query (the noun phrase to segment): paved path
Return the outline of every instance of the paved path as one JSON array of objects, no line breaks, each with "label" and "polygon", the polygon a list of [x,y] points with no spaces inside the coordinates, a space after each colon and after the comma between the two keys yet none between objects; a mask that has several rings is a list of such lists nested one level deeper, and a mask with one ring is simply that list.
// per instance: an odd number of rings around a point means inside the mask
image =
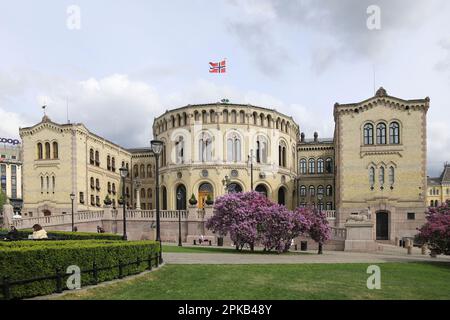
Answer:
[{"label": "paved path", "polygon": [[428,255],[417,255],[419,254],[408,255],[405,253],[361,253],[337,251],[325,251],[323,255],[318,255],[315,251],[308,254],[300,254],[280,255],[272,254],[268,255],[260,254],[245,254],[223,253],[163,253],[164,263],[171,264],[292,264],[315,263],[371,263],[394,262],[405,262],[422,261],[445,262],[450,263],[450,257],[446,256],[440,256],[436,258],[432,258]]}]

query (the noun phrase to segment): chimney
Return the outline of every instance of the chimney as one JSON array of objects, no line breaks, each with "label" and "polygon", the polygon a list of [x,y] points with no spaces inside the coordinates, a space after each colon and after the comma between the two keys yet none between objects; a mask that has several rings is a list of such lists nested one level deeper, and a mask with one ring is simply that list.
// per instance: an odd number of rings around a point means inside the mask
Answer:
[{"label": "chimney", "polygon": [[301,142],[304,142],[305,136],[304,132],[301,132],[300,139]]},{"label": "chimney", "polygon": [[314,132],[314,142],[318,142],[318,133],[316,132]]}]

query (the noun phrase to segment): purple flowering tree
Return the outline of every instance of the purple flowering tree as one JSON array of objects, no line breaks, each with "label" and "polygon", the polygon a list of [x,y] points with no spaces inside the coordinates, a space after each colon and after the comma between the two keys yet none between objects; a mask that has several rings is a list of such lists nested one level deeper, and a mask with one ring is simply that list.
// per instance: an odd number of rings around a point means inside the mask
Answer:
[{"label": "purple flowering tree", "polygon": [[450,255],[450,201],[445,202],[438,207],[429,207],[426,218],[427,222],[422,227],[418,229],[419,233],[416,237],[418,242],[428,245],[433,255],[440,254]]},{"label": "purple flowering tree", "polygon": [[308,234],[313,240],[317,242],[319,246],[318,250],[318,254],[322,254],[323,250],[323,245],[331,236],[331,229],[328,223],[325,213],[309,207],[301,207],[294,210],[297,214],[305,217],[309,222],[309,227]]},{"label": "purple flowering tree", "polygon": [[214,207],[215,214],[206,222],[206,227],[221,236],[225,236],[229,233],[231,239],[235,245],[237,250],[241,250],[247,243],[253,251],[253,249],[258,238],[257,229],[257,224],[262,211],[273,204],[268,199],[258,192],[246,192],[244,193],[233,193],[227,194],[216,199]]},{"label": "purple flowering tree", "polygon": [[258,224],[258,229],[259,239],[264,248],[265,251],[275,250],[279,253],[288,251],[290,247],[292,239],[298,237],[299,235],[307,232],[309,228],[309,222],[305,217],[288,210],[285,206],[274,204],[271,206],[266,208],[261,212],[260,221]]}]

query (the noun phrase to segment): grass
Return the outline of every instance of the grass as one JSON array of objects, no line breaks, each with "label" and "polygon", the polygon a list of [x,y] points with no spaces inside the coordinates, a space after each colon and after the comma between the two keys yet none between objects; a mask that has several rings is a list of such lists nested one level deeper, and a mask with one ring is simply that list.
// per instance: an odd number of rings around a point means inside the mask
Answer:
[{"label": "grass", "polygon": [[450,264],[440,263],[380,263],[381,273],[381,290],[368,290],[365,283],[370,275],[365,272],[370,264],[323,264],[275,265],[166,265],[159,270],[136,278],[102,287],[65,295],[61,299],[118,299],[122,300],[139,299],[163,300],[188,299],[202,300],[217,299],[221,300],[268,299],[296,300],[301,299],[450,299]]},{"label": "grass", "polygon": [[[224,247],[202,246],[184,246],[180,247],[176,245],[162,245],[163,253],[219,253],[242,254],[278,254],[275,252],[265,252],[261,249],[256,249],[253,252],[248,249],[244,249],[243,251],[238,251],[234,248],[230,247]],[[295,252],[289,251],[291,252],[281,253],[285,255],[311,254],[306,252]]]}]

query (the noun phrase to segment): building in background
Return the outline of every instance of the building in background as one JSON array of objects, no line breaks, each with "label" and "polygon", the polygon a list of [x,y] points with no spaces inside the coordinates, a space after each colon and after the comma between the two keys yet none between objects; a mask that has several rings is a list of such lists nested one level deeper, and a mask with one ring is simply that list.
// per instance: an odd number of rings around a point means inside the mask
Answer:
[{"label": "building in background", "polygon": [[339,226],[344,226],[347,218],[353,213],[370,212],[376,224],[376,239],[392,241],[398,238],[414,236],[416,229],[425,222],[427,180],[426,175],[427,152],[426,129],[429,98],[412,100],[405,100],[388,95],[384,89],[380,87],[375,96],[361,102],[346,104],[335,104],[334,110],[335,128],[334,138],[335,144],[336,168],[335,172],[337,221]]},{"label": "building in background", "polygon": [[427,194],[427,205],[431,207],[436,207],[440,205],[450,199],[450,164],[445,162],[443,171],[439,177],[433,178],[428,177]]},{"label": "building in background", "polygon": [[[55,214],[65,214],[71,212],[71,203],[70,194],[75,193],[74,211],[80,211],[93,210],[102,208],[107,197],[112,201],[112,206],[117,207],[122,194],[122,181],[120,176],[119,167],[127,167],[129,172],[125,182],[126,205],[131,208],[136,201],[134,195],[134,189],[138,187],[147,190],[153,186],[153,182],[145,178],[132,170],[136,163],[146,163],[151,161],[147,152],[139,151],[139,155],[134,156],[133,150],[127,150],[91,132],[82,124],[59,124],[52,121],[48,116],[44,116],[41,122],[31,127],[19,129],[23,144],[23,153],[24,215],[31,216],[45,216]],[[142,177],[141,185],[135,184]]]},{"label": "building in background", "polygon": [[19,212],[21,211],[23,201],[22,200],[22,149],[19,140],[0,138],[0,188],[2,193],[6,194],[14,208],[14,211]]},{"label": "building in background", "polygon": [[299,206],[312,206],[324,210],[335,210],[335,204],[334,196],[335,192],[334,144],[333,138],[319,138],[316,131],[313,139],[305,139],[305,135],[302,131],[298,147],[298,203]]}]

